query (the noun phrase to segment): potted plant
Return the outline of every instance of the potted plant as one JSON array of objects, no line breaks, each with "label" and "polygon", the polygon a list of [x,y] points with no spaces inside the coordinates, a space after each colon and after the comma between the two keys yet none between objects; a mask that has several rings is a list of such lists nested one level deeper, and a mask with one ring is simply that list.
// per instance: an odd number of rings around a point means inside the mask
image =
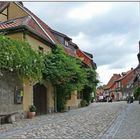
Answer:
[{"label": "potted plant", "polygon": [[36,107],[34,105],[30,105],[32,106],[29,106],[28,118],[30,118],[30,119],[34,117],[36,114]]}]

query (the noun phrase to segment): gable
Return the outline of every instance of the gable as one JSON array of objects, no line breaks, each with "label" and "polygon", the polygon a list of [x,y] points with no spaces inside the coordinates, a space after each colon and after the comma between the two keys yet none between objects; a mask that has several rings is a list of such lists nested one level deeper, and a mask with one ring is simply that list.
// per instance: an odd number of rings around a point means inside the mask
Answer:
[{"label": "gable", "polygon": [[8,20],[11,19],[17,18],[20,17],[27,16],[28,14],[18,6],[17,7],[16,3],[12,2],[10,2],[10,4],[8,8]]}]

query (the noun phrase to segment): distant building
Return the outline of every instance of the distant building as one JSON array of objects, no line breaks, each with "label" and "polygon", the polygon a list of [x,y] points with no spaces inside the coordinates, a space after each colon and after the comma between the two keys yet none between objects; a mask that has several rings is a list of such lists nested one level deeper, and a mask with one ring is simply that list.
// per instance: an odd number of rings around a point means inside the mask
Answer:
[{"label": "distant building", "polygon": [[99,101],[102,99],[103,99],[104,95],[104,89],[102,88],[97,88],[96,93],[96,100]]},{"label": "distant building", "polygon": [[132,69],[126,72],[123,72],[121,77],[115,81],[116,83],[116,100],[121,100],[126,99],[127,96],[129,96],[133,95],[133,85],[132,87],[134,77],[135,75],[135,69],[131,68]]},{"label": "distant building", "polygon": [[105,94],[107,98],[109,98],[113,95],[114,95],[116,99],[116,93],[115,95],[116,89],[116,80],[120,78],[122,76],[119,74],[113,74],[113,75],[107,84],[104,90],[105,90]]},{"label": "distant building", "polygon": [[139,62],[137,67],[136,68],[136,72],[135,77],[133,82],[133,86],[138,87],[140,87],[140,40],[139,43],[139,53],[137,55],[138,59],[138,63]]}]

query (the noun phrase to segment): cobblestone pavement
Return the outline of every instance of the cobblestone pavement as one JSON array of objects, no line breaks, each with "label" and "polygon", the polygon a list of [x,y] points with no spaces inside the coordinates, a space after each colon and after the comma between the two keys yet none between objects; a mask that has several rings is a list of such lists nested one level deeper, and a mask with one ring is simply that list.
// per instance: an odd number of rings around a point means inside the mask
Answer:
[{"label": "cobblestone pavement", "polygon": [[127,105],[127,108],[122,111],[117,118],[113,123],[110,128],[106,131],[102,137],[102,138],[106,139],[104,138],[111,139],[140,139],[140,131],[139,133],[140,129],[140,106],[136,100],[134,103],[130,104]]},{"label": "cobblestone pavement", "polygon": [[[94,103],[87,107],[77,109],[69,111],[70,112],[60,113],[55,113],[50,115],[46,115],[38,116],[33,119],[25,119],[21,121],[10,124],[0,125],[0,138],[29,138],[27,139],[34,138],[46,138],[44,139],[51,138],[76,138],[74,139],[80,138],[78,139],[86,138],[86,139],[90,138],[94,139],[98,138],[102,138],[104,133],[108,131],[107,130],[113,123],[121,112],[122,112],[128,108],[128,105],[124,102],[115,102],[111,103]],[[130,110],[131,110],[131,104],[130,106]],[[130,111],[131,116],[132,116],[131,112]]]}]

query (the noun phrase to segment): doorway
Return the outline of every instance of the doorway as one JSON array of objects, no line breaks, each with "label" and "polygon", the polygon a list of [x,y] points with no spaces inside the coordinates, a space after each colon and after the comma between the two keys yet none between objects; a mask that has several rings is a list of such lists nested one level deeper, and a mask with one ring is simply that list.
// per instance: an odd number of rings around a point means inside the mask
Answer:
[{"label": "doorway", "polygon": [[33,88],[33,102],[36,107],[37,111],[36,109],[36,114],[39,115],[46,114],[47,112],[47,90],[45,86],[42,84],[38,83],[34,85]]}]

